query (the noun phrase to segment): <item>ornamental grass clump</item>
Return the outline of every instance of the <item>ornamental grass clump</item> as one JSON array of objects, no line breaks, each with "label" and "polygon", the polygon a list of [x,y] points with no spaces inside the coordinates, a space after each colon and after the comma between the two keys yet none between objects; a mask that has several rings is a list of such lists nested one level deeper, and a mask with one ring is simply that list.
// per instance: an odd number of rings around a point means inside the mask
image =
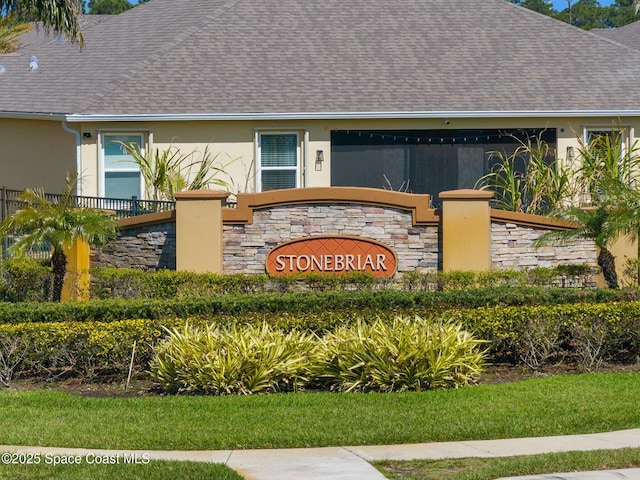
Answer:
[{"label": "ornamental grass clump", "polygon": [[417,316],[413,318],[396,317],[389,325],[379,318],[369,324],[360,320],[352,326],[339,328],[322,339],[318,363],[315,370],[318,380],[332,391],[378,391],[382,392],[409,391],[460,387],[474,382],[485,364],[485,352],[481,347],[483,342],[475,338],[459,324],[443,321],[435,321]]},{"label": "ornamental grass clump", "polygon": [[297,331],[283,332],[264,323],[258,326],[233,326],[224,328],[210,325],[203,328],[186,325],[182,328],[169,330],[169,337],[156,348],[155,355],[150,365],[150,374],[169,393],[201,393],[217,395],[266,393],[301,390],[310,380],[309,373],[317,342],[312,334]]}]

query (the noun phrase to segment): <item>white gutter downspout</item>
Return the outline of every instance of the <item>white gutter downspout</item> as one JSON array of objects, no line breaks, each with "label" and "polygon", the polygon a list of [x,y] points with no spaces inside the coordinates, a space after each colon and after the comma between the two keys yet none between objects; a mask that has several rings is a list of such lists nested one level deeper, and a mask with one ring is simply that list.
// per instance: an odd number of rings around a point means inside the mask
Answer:
[{"label": "white gutter downspout", "polygon": [[81,136],[80,132],[70,128],[68,126],[66,121],[62,121],[62,126],[64,130],[76,136],[76,170],[78,174],[78,179],[76,187],[76,195],[81,197],[82,193],[82,179],[80,175],[81,173]]},{"label": "white gutter downspout", "polygon": [[309,131],[305,129],[304,133],[303,146],[304,151],[303,152],[303,184],[304,188],[309,186],[308,180],[309,164],[309,157],[310,159],[309,150]]}]

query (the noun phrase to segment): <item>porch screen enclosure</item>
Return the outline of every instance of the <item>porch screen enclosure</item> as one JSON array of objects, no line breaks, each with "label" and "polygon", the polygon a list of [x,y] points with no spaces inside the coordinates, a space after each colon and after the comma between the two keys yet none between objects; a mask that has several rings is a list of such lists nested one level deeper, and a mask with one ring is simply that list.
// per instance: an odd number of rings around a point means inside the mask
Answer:
[{"label": "porch screen enclosure", "polygon": [[[556,129],[481,129],[477,130],[351,130],[331,131],[331,186],[361,186],[424,194],[430,194],[435,206],[439,205],[438,194],[443,191],[474,187],[477,181],[491,170],[493,165],[498,159],[490,152],[499,151],[507,155],[512,154],[521,143],[538,136],[549,145],[551,153],[556,154]],[[519,158],[516,163],[517,170],[524,171],[526,158]]]}]

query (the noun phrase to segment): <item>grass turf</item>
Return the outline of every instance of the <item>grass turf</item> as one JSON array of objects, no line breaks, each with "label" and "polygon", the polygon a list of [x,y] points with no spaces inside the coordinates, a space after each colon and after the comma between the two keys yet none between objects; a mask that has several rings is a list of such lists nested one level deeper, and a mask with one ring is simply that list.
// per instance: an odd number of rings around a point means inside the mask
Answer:
[{"label": "grass turf", "polygon": [[537,436],[587,433],[640,427],[640,410],[636,406],[640,390],[640,373],[556,376],[506,384],[467,387],[455,390],[414,393],[362,394],[301,393],[238,397],[175,396],[135,398],[89,398],[51,391],[0,391],[0,444],[122,449],[182,449],[286,448],[337,445],[389,444]]}]

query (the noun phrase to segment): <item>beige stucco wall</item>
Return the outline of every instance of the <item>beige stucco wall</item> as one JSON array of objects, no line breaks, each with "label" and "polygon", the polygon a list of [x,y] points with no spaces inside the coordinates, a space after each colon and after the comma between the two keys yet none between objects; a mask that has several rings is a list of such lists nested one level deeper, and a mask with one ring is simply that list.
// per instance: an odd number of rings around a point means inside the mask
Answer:
[{"label": "beige stucco wall", "polygon": [[[151,146],[163,150],[174,144],[182,153],[203,152],[206,146],[233,180],[232,192],[251,192],[255,190],[256,132],[282,131],[299,133],[302,157],[306,164],[300,179],[301,186],[330,186],[331,150],[330,139],[332,130],[370,130],[399,129],[417,130],[442,129],[480,129],[557,128],[557,157],[564,160],[569,146],[578,147],[577,136],[582,136],[585,128],[597,128],[606,129],[616,125],[626,126],[632,142],[636,123],[640,126],[640,119],[559,118],[555,119],[535,118],[504,118],[482,119],[449,118],[446,124],[444,118],[429,119],[379,120],[293,120],[271,121],[216,121],[89,123],[70,123],[69,127],[81,133],[81,172],[84,179],[82,193],[86,195],[98,195],[100,191],[101,172],[98,140],[101,133],[126,132],[138,132],[144,134]],[[0,165],[18,188],[40,182],[49,190],[58,189],[64,172],[76,165],[75,136],[63,130],[60,121],[2,119],[0,123]],[[314,168],[317,150],[322,150],[325,158],[321,171]]]},{"label": "beige stucco wall", "polygon": [[65,131],[60,122],[52,121],[12,119],[0,119],[0,177],[0,186],[18,190],[30,187],[42,187],[48,192],[58,192],[64,183],[65,173],[76,167],[76,136]]},{"label": "beige stucco wall", "polygon": [[[634,285],[638,285],[638,279],[637,275],[630,274],[630,271],[637,272],[634,268],[629,269],[627,264],[628,260],[634,260],[638,258],[638,238],[633,236],[620,236],[609,248],[615,259],[615,266],[618,277],[618,281],[621,286]],[[598,279],[598,286],[604,287],[606,284],[602,275]]]},{"label": "beige stucco wall", "polygon": [[222,204],[227,197],[227,193],[218,191],[200,190],[201,191],[183,192],[176,194],[176,270],[181,271],[190,271],[198,273],[223,273],[223,233]]},{"label": "beige stucco wall", "polygon": [[489,202],[493,194],[487,191],[465,190],[442,192],[439,197],[443,200],[442,209],[442,268],[444,272],[457,271],[491,271],[491,227]]}]

